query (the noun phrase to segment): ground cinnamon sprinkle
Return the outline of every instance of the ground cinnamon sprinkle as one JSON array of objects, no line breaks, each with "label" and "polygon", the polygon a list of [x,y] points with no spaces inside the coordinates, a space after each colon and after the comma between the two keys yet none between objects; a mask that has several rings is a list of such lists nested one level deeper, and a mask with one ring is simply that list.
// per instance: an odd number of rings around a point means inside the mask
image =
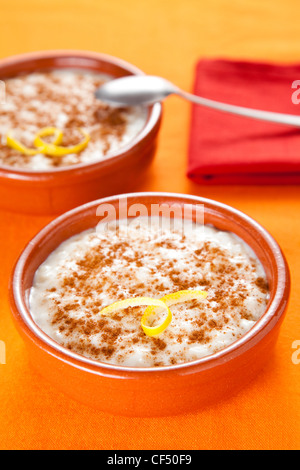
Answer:
[{"label": "ground cinnamon sprinkle", "polygon": [[258,287],[260,288],[263,293],[269,292],[268,291],[268,284],[266,280],[264,278],[260,277],[255,281],[255,282]]},{"label": "ground cinnamon sprinkle", "polygon": [[[206,354],[214,352],[214,338],[229,335],[232,341],[241,336],[243,329],[257,320],[265,308],[268,295],[268,287],[264,277],[257,275],[257,265],[253,266],[247,257],[239,254],[237,264],[231,252],[212,241],[199,242],[196,248],[193,241],[189,241],[188,237],[183,241],[176,232],[166,234],[164,238],[155,233],[146,241],[144,234],[133,230],[131,240],[112,232],[109,236],[86,232],[84,244],[82,240],[74,241],[73,259],[71,264],[63,263],[55,285],[49,286],[44,295],[50,314],[51,328],[60,332],[62,344],[75,352],[100,361],[136,366],[136,353],[140,350],[145,351],[143,360],[148,366],[173,365],[198,358],[199,350]],[[144,307],[128,308],[105,318],[98,314],[103,307],[115,301],[137,296],[161,297],[169,293],[185,289],[206,289],[208,293],[207,301],[196,300],[172,306],[173,323],[163,334],[156,338],[146,336],[141,327],[140,322]],[[250,291],[258,309],[255,315],[248,304]]]}]

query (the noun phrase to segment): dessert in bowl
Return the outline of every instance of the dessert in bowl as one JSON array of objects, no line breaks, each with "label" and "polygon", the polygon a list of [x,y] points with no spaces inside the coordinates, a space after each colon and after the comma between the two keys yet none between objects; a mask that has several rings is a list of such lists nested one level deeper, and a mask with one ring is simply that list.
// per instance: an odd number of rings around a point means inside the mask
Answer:
[{"label": "dessert in bowl", "polygon": [[[121,221],[116,228],[114,224],[106,231],[91,229],[72,237],[61,244],[45,261],[36,272],[30,295],[30,310],[37,325],[53,339],[67,348],[94,360],[123,366],[142,367],[156,367],[186,363],[216,352],[245,334],[265,312],[269,294],[265,273],[257,258],[244,243],[232,234],[199,224],[194,224],[182,231],[180,227],[168,227],[168,218],[151,219],[140,217],[128,225],[126,220]],[[163,331],[153,336],[143,330],[141,320],[145,306],[128,307],[126,303],[137,297],[148,297],[155,298],[178,295],[178,301],[172,304],[172,321]],[[123,301],[125,305],[105,316],[104,309],[112,303]],[[153,326],[163,322],[166,311],[153,315]]]},{"label": "dessert in bowl", "polygon": [[[17,326],[25,340],[35,367],[71,396],[93,406],[116,413],[138,415],[159,415],[184,412],[225,397],[249,381],[260,369],[272,352],[286,308],[289,294],[289,271],[280,249],[270,235],[249,217],[225,205],[201,198],[163,193],[136,193],[92,202],[61,216],[41,231],[24,251],[17,264],[11,282],[11,304]],[[171,209],[204,205],[204,226],[196,222],[194,209],[183,217],[190,222],[183,231],[173,223],[181,220],[176,216],[155,218],[151,213],[152,207],[160,204]],[[109,207],[114,207],[117,224],[113,218],[105,225],[101,217]],[[132,215],[131,207],[148,209],[150,216],[137,218]],[[120,203],[129,203],[127,217],[120,209]],[[171,220],[172,228],[164,223]]]},{"label": "dessert in bowl", "polygon": [[138,69],[118,59],[95,53],[66,51],[29,54],[2,60],[0,64],[0,78],[5,84],[5,99],[0,102],[0,194],[3,207],[21,212],[40,213],[59,213],[93,199],[134,188],[137,180],[142,178],[154,155],[156,139],[161,119],[161,104],[150,107],[113,108],[95,99],[95,91],[105,81],[125,75],[143,73]]},{"label": "dessert in bowl", "polygon": [[[86,164],[108,159],[114,152],[118,152],[138,135],[145,125],[147,117],[147,108],[142,107],[130,108],[113,108],[96,99],[95,90],[112,77],[104,75],[73,70],[56,70],[48,72],[38,72],[19,76],[5,80],[6,92],[6,99],[0,109],[0,133],[2,137],[2,142],[0,146],[0,164],[6,166],[33,171],[47,171],[79,164]],[[63,135],[63,146],[58,146],[52,154],[47,153],[47,148],[32,148],[35,137],[40,131],[49,127],[62,131]],[[88,140],[82,149],[82,129],[88,136]],[[61,147],[64,151],[61,156],[59,151]]]}]

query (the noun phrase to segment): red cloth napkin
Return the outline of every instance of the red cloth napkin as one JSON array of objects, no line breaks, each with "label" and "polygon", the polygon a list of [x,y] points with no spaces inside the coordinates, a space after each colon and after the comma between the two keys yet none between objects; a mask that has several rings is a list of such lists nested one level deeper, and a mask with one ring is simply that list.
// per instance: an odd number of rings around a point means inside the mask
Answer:
[{"label": "red cloth napkin", "polygon": [[[188,177],[197,183],[206,184],[300,184],[300,128],[274,124],[233,115],[195,105],[193,104],[188,167]],[[300,115],[300,105],[293,104],[291,95],[298,90],[292,88],[292,83],[296,80],[300,80],[300,65],[279,65],[221,60],[201,60],[197,65],[194,93],[204,97],[232,104],[266,110]]]}]

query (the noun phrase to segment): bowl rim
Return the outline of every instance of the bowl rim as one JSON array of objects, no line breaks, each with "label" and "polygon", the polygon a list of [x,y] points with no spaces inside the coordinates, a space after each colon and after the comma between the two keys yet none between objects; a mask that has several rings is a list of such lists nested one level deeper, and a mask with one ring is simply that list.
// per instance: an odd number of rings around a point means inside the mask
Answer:
[{"label": "bowl rim", "polygon": [[[175,373],[181,375],[190,373],[199,368],[211,368],[232,358],[251,341],[258,342],[276,325],[283,316],[287,305],[290,291],[290,276],[288,264],[280,247],[271,234],[255,220],[241,211],[230,206],[214,200],[191,195],[170,192],[157,192],[146,192],[128,193],[102,198],[77,207],[61,215],[53,220],[37,233],[27,245],[18,258],[11,276],[9,285],[10,295],[10,302],[14,318],[20,324],[22,329],[31,340],[41,342],[42,346],[47,352],[61,361],[79,369],[98,375],[112,376],[114,372],[118,375],[124,376],[124,374],[131,378],[140,376],[144,373],[148,374]],[[277,281],[274,288],[275,293],[262,316],[245,335],[214,354],[208,355],[191,362],[167,366],[155,367],[144,367],[138,368],[105,363],[84,357],[65,348],[51,338],[38,327],[32,317],[21,292],[22,281],[27,259],[36,248],[46,235],[57,229],[62,222],[80,214],[88,214],[89,210],[100,204],[127,198],[128,202],[132,198],[136,199],[141,197],[145,198],[169,198],[175,200],[184,200],[191,203],[207,204],[218,212],[223,211],[238,218],[239,222],[245,222],[261,235],[271,250],[276,268],[275,277]],[[283,302],[285,303],[285,309],[281,308]],[[277,312],[281,309],[281,315]]]},{"label": "bowl rim", "polygon": [[[95,161],[88,163],[80,163],[65,167],[60,167],[46,171],[42,170],[36,170],[36,171],[12,167],[8,165],[0,165],[0,176],[16,179],[28,180],[45,178],[46,180],[62,177],[68,174],[82,171],[85,169],[92,171],[101,167],[106,167],[126,158],[131,150],[138,147],[143,141],[155,128],[160,122],[162,115],[162,104],[158,102],[153,105],[145,107],[148,113],[143,127],[136,136],[118,150],[113,151],[107,159]],[[38,51],[15,55],[0,59],[0,80],[4,68],[19,65],[24,67],[24,72],[26,72],[26,65],[32,61],[55,60],[85,60],[106,62],[123,69],[133,75],[146,75],[143,71],[134,65],[124,60],[105,53],[96,52],[85,50],[61,49],[63,50]],[[87,67],[77,66],[42,66],[39,68],[37,64],[36,70],[48,69],[59,70],[92,70]],[[18,76],[18,71],[11,76]]]}]

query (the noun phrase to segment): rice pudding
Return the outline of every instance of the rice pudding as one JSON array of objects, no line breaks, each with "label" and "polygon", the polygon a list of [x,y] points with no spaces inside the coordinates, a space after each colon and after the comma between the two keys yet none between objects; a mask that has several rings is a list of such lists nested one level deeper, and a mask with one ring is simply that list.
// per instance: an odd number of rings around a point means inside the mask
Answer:
[{"label": "rice pudding", "polygon": [[[37,270],[30,293],[30,310],[36,324],[56,342],[81,355],[102,362],[135,368],[166,366],[185,363],[214,353],[235,341],[247,332],[264,313],[268,301],[269,291],[264,271],[257,257],[245,243],[232,233],[220,231],[213,227],[192,225],[183,232],[174,227],[170,229],[162,228],[160,219],[149,227],[149,218],[140,217],[138,223],[120,222],[117,230],[113,229],[107,231],[89,230],[72,237],[60,245]],[[141,319],[146,307],[130,307],[109,315],[101,315],[101,309],[117,301],[143,296],[159,299],[168,294],[184,290],[200,289],[207,292],[207,297],[177,304],[171,307],[173,318],[168,327],[160,334],[154,337],[147,336],[141,326]]]},{"label": "rice pudding", "polygon": [[[0,104],[0,165],[33,171],[48,171],[77,164],[86,164],[109,158],[113,152],[117,151],[132,141],[143,128],[147,118],[147,109],[142,107],[128,108],[113,108],[97,100],[94,95],[95,90],[111,77],[76,71],[57,71],[46,73],[33,73],[5,80],[6,98],[4,102]],[[11,131],[15,139],[27,148],[32,149],[35,136],[42,128],[57,128],[63,132],[62,146],[69,147],[77,145],[82,139],[82,134],[79,129],[84,130],[90,137],[88,145],[81,151],[62,156],[55,156],[42,152],[31,155],[27,155],[8,145],[8,135]]]}]

